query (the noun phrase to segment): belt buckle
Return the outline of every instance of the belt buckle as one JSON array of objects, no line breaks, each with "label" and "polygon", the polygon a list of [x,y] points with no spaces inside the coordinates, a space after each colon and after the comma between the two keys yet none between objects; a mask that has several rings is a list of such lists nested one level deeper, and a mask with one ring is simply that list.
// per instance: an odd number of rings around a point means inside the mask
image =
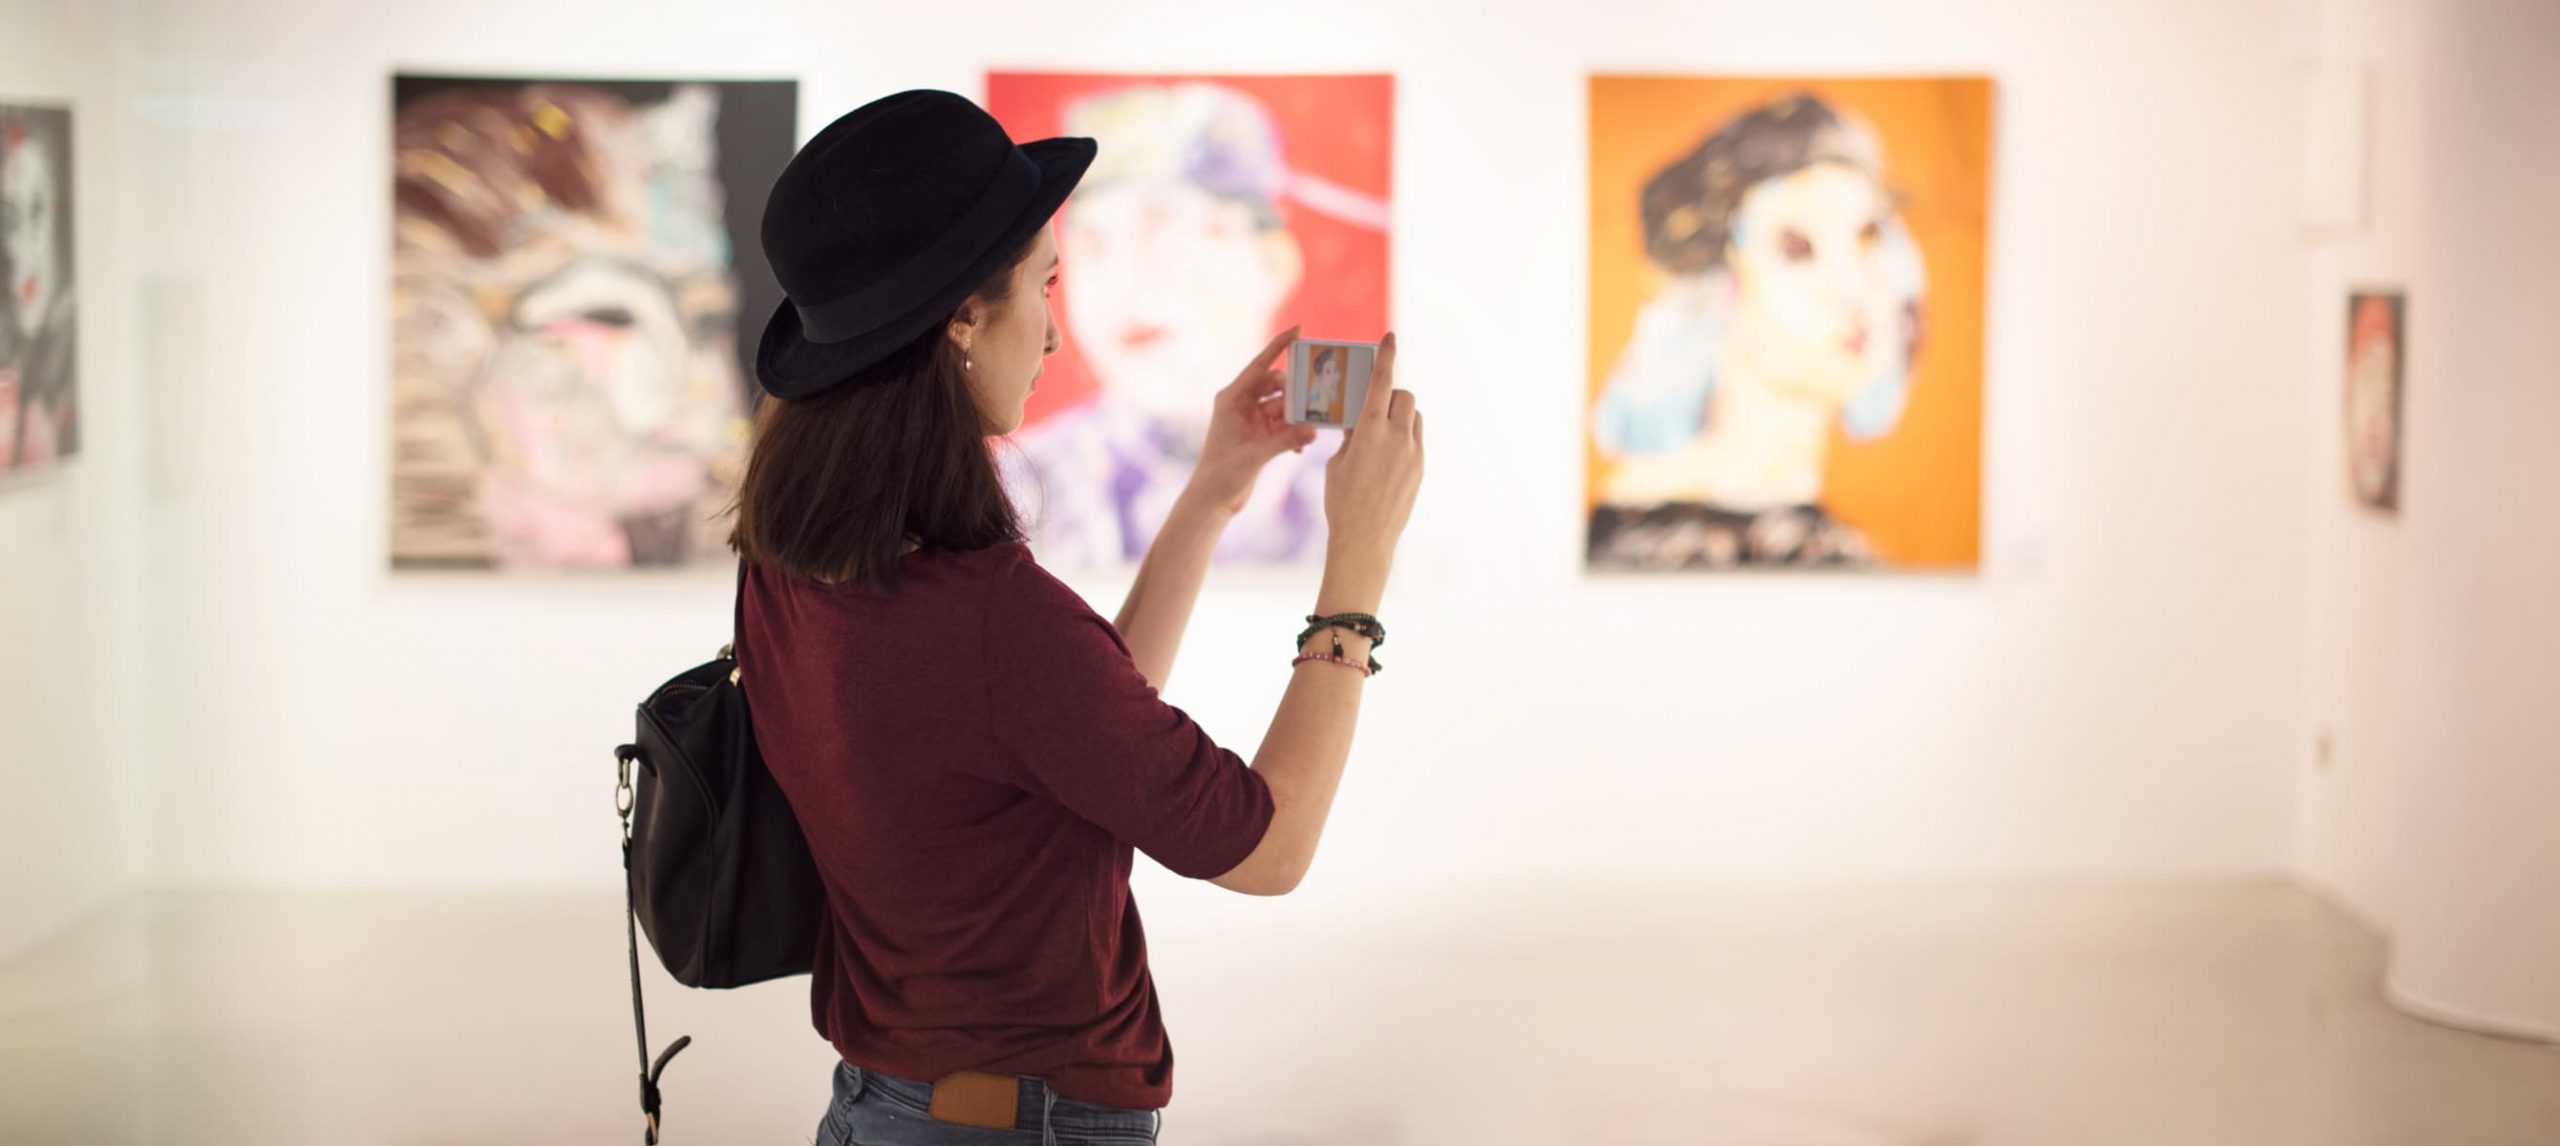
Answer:
[{"label": "belt buckle", "polygon": [[933,1083],[929,1112],[935,1121],[995,1130],[1013,1130],[1017,1126],[1020,1086],[1017,1077],[961,1070]]}]

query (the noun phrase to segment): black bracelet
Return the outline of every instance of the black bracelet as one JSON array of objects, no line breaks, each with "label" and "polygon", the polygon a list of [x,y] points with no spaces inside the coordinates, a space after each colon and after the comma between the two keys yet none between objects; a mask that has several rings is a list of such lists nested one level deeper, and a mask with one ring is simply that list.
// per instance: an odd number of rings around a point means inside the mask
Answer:
[{"label": "black bracelet", "polygon": [[1363,613],[1348,613],[1333,615],[1309,615],[1306,619],[1309,625],[1306,634],[1310,635],[1319,629],[1329,627],[1346,629],[1371,641],[1374,646],[1383,646],[1387,638],[1387,628],[1374,616]]},{"label": "black bracelet", "polygon": [[1374,649],[1384,645],[1386,634],[1385,627],[1373,616],[1355,613],[1328,616],[1312,615],[1308,616],[1309,626],[1299,634],[1292,651],[1302,649],[1306,642],[1319,632],[1328,629],[1338,630],[1332,640],[1334,657],[1347,656],[1338,631],[1348,631],[1370,640],[1372,651],[1366,666],[1372,675],[1383,672],[1385,666],[1374,656]]}]

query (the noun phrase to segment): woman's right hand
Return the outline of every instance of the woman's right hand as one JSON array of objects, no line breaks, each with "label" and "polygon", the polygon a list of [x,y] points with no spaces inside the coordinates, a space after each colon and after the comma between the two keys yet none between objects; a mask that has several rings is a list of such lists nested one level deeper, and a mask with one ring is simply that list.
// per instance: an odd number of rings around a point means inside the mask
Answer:
[{"label": "woman's right hand", "polygon": [[1325,506],[1328,525],[1327,596],[1344,598],[1334,603],[1345,611],[1373,610],[1413,507],[1424,468],[1423,420],[1411,392],[1394,388],[1397,341],[1391,332],[1382,341],[1364,403],[1341,448],[1327,464]]}]

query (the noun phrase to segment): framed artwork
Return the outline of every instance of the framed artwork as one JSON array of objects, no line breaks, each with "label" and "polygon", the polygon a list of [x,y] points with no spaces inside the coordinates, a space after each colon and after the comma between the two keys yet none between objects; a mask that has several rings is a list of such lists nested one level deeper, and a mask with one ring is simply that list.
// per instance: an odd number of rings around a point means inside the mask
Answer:
[{"label": "framed artwork", "polygon": [[68,109],[0,103],[0,282],[7,286],[0,298],[0,475],[45,471],[78,452],[80,435],[78,384],[72,116]]},{"label": "framed artwork", "polygon": [[2352,291],[2348,301],[2344,403],[2349,485],[2352,497],[2362,505],[2388,513],[2397,511],[2400,502],[2406,305],[2403,291]]},{"label": "framed artwork", "polygon": [[[996,73],[988,77],[986,106],[1017,139],[1086,135],[1099,141],[1099,156],[1057,221],[1063,274],[1054,307],[1065,345],[1049,362],[1004,462],[1008,487],[1024,510],[1040,560],[1054,567],[1120,566],[1141,559],[1195,463],[1214,394],[1279,330],[1301,324],[1307,338],[1375,341],[1388,325],[1394,87],[1389,76],[1199,76]],[[1321,556],[1323,465],[1340,440],[1329,433],[1306,451],[1273,461],[1217,550],[1221,562],[1287,563]]]},{"label": "framed artwork", "polygon": [[1591,274],[1586,463],[1586,563],[1591,570],[1680,571],[1815,567],[1972,570],[1980,556],[1984,281],[1994,88],[1989,78],[1683,78],[1599,76],[1590,82]]},{"label": "framed artwork", "polygon": [[620,81],[400,76],[393,81],[393,421],[391,559],[393,567],[528,570],[657,567],[728,561],[722,517],[742,471],[756,399],[750,354],[763,324],[783,299],[755,238],[765,196],[795,147],[796,83]]}]

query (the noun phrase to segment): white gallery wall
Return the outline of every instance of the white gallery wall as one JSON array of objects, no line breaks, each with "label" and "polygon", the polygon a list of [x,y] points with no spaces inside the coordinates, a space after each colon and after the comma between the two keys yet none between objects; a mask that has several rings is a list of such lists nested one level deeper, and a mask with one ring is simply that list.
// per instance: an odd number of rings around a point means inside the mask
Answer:
[{"label": "white gallery wall", "polygon": [[2420,531],[2417,657],[2425,682],[2414,694],[2425,751],[2403,788],[2407,829],[2391,991],[2406,1007],[2446,1019],[2560,1040],[2560,835],[2551,825],[2560,805],[2560,520],[2548,499],[2560,486],[2560,457],[2548,435],[2560,422],[2560,372],[2551,355],[2551,320],[2560,303],[2560,151],[2532,142],[2551,140],[2560,100],[2560,4],[2505,1],[2446,11],[2428,45],[2429,144],[2425,160],[2445,186],[2440,210],[2430,210],[2422,241],[2442,268],[2425,278],[2441,293],[2442,319],[2418,330],[2443,342],[2432,354],[2413,348],[2412,366],[2443,387],[2422,425],[2412,420],[2413,445],[2438,461],[2440,491],[2428,496],[2437,521]]},{"label": "white gallery wall", "polygon": [[121,178],[115,109],[113,28],[105,12],[50,0],[0,0],[0,102],[71,108],[73,113],[74,285],[77,292],[82,450],[59,467],[29,474],[0,474],[0,709],[0,873],[0,956],[10,953],[142,882],[146,875],[144,702],[152,672],[142,657],[144,514],[139,398],[126,349],[134,325],[114,306],[130,248],[118,236],[130,186]]},{"label": "white gallery wall", "polygon": [[[2377,61],[2376,224],[2366,240],[2316,254],[2310,289],[2331,311],[2318,330],[2316,471],[2335,479],[2313,495],[2307,713],[2337,746],[2331,765],[2304,785],[2302,867],[2394,932],[2391,992],[2410,1009],[2463,1024],[2560,1039],[2560,834],[2550,830],[2560,782],[2560,520],[2547,501],[2560,484],[2560,458],[2547,439],[2560,414],[2549,330],[2560,303],[2560,154],[2551,147],[2560,76],[2551,66],[2560,37],[2560,5],[2536,0],[2478,0],[2461,4],[2339,4],[2330,33],[2335,54]],[[2395,520],[2352,511],[2343,495],[2337,410],[2345,281],[2405,282],[2409,289],[2403,513]]]},{"label": "white gallery wall", "polygon": [[[609,754],[644,691],[722,643],[727,575],[508,578],[387,572],[388,78],[395,71],[800,79],[803,136],[869,97],[916,85],[976,92],[984,70],[1393,71],[1399,77],[1394,304],[1406,379],[1432,411],[1432,472],[1385,613],[1396,630],[1310,895],[1417,881],[1571,877],[1771,881],[1939,875],[2224,876],[2278,871],[2291,860],[2306,648],[2303,377],[2290,16],[2279,0],[2073,3],[1318,3],[1276,17],[1262,5],[992,3],[957,12],[890,3],[516,1],[382,6],[309,0],[137,1],[124,29],[139,60],[135,146],[160,188],[132,293],[151,300],[158,514],[151,592],[156,826],[167,880],[184,886],[609,888],[615,878]],[[1988,314],[1985,560],[1979,576],[1587,578],[1578,560],[1586,264],[1585,81],[1590,72],[1989,74],[1999,79]],[[1287,677],[1280,644],[1312,599],[1313,572],[1215,574],[1170,696],[1248,755]],[[1072,578],[1108,613],[1124,579]]]},{"label": "white gallery wall", "polygon": [[[2422,156],[2428,115],[2419,98],[2423,4],[2406,0],[2327,0],[2306,4],[2299,68],[2361,70],[2367,85],[2362,224],[2308,237],[2301,310],[2293,319],[2306,367],[2300,379],[2311,444],[2306,490],[2308,554],[2305,583],[2304,709],[2296,860],[2302,872],[2373,923],[2391,920],[2399,902],[2396,835],[2404,764],[2425,754],[2414,696],[2421,683],[2414,648],[2419,622],[2414,600],[2414,530],[2423,526],[2439,488],[2435,463],[2404,439],[2405,508],[2398,517],[2362,507],[2350,495],[2345,452],[2344,401],[2347,296],[2358,288],[2409,288],[2413,352],[2425,354],[2439,318],[2433,282],[2414,281],[2423,264],[2420,229],[2431,198],[2446,194]],[[2442,393],[2434,378],[2411,369],[2405,408],[2411,421],[2423,425]]]}]

